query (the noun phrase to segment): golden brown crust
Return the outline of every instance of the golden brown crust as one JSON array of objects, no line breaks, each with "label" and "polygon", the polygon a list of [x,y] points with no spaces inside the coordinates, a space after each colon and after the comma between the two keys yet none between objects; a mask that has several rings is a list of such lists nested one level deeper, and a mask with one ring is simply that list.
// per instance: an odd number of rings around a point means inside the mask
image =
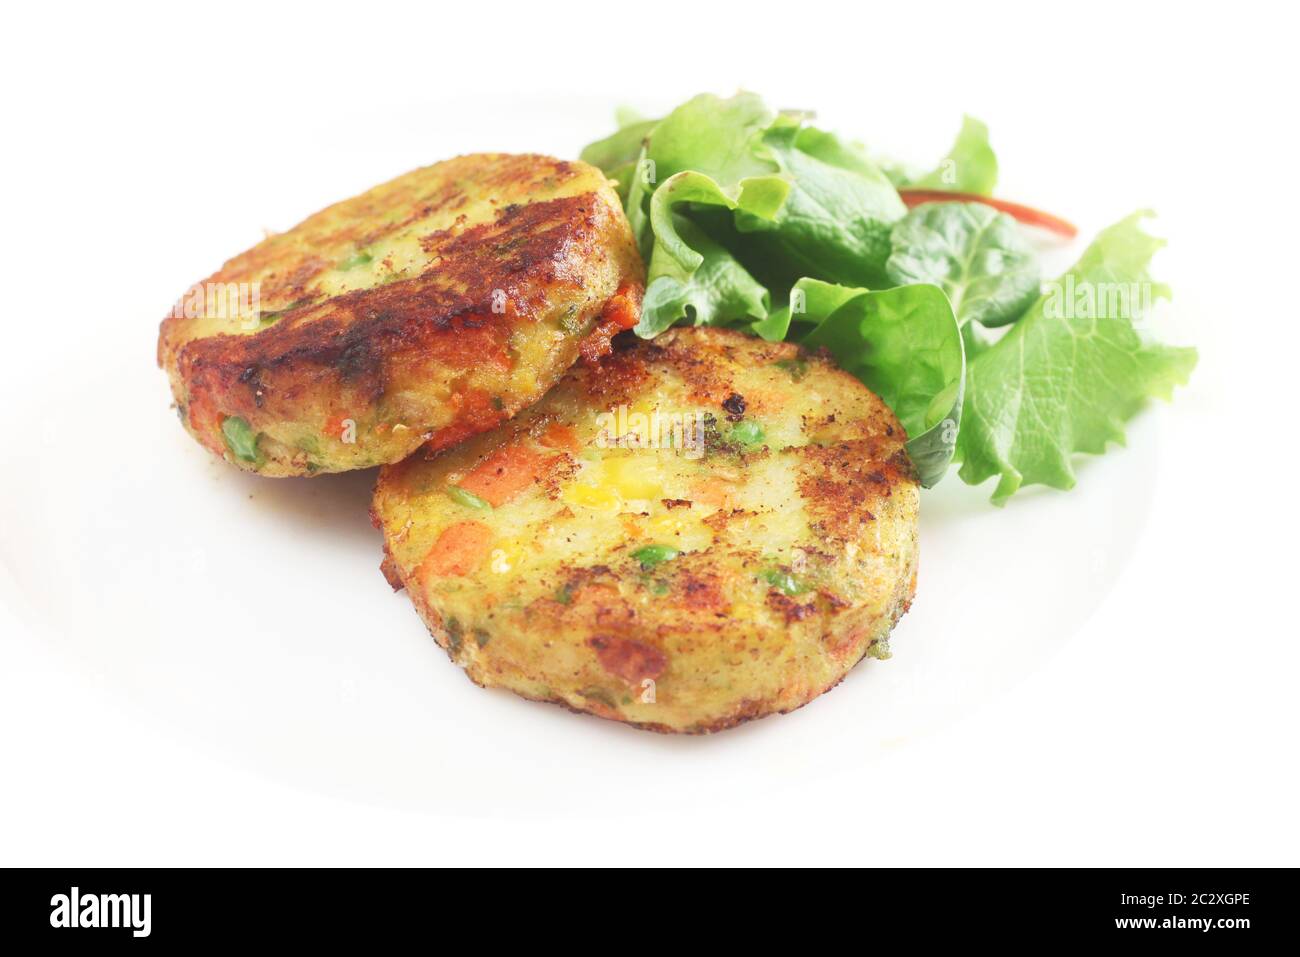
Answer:
[{"label": "golden brown crust", "polygon": [[[598,366],[578,365],[537,405],[501,428],[427,460],[419,457],[382,470],[371,514],[385,533],[386,567],[401,580],[436,639],[476,682],[653,730],[703,733],[795,708],[833,686],[865,654],[884,656],[888,632],[909,603],[915,587],[917,489],[898,422],[878,398],[823,358],[725,330],[673,330],[653,342],[632,341]],[[698,458],[673,450],[618,447],[602,414],[619,405],[647,415],[689,411],[703,415]],[[526,470],[502,483],[499,462],[525,463]],[[490,510],[460,496],[467,486],[492,498]],[[473,522],[476,537],[447,532]],[[573,439],[559,454],[556,436]],[[470,543],[447,555],[448,543]]]},{"label": "golden brown crust", "polygon": [[[287,233],[272,237],[228,263],[202,285],[257,284],[261,315],[174,314],[162,322],[158,359],[169,373],[183,421],[199,441],[236,464],[269,475],[312,474],[398,461],[427,441],[446,446],[485,430],[534,402],[577,358],[578,347],[620,288],[638,287],[641,267],[616,195],[594,167],[537,156],[481,155],[462,157],[414,172],[314,215]],[[257,457],[240,459],[222,434],[223,421],[240,418],[257,437]]]}]

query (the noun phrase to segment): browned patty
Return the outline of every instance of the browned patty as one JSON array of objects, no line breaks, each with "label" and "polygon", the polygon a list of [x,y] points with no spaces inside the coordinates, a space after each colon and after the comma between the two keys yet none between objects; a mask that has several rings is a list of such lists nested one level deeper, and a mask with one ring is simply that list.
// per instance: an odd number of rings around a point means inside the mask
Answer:
[{"label": "browned patty", "polygon": [[[389,581],[405,586],[434,637],[475,682],[658,731],[709,732],[805,704],[837,683],[863,656],[887,657],[890,632],[915,590],[918,491],[902,427],[880,399],[826,358],[729,330],[675,329],[650,342],[637,340],[596,365],[579,364],[540,402],[500,428],[429,458],[417,456],[381,471],[372,513],[385,535]],[[665,441],[664,422],[688,415],[694,426]],[[659,416],[657,447],[639,439]]]},{"label": "browned patty", "polygon": [[598,353],[610,330],[636,323],[643,270],[617,196],[601,172],[587,164],[534,155],[477,154],[420,169],[328,208],[229,261],[201,285],[227,293],[239,283],[258,288],[260,312],[225,308],[229,299],[198,296],[161,323],[157,358],[168,373],[183,424],[205,447],[241,467],[275,477],[339,471],[399,461],[427,441],[440,448],[490,428],[538,400],[577,358],[584,339],[593,339],[587,351]]}]

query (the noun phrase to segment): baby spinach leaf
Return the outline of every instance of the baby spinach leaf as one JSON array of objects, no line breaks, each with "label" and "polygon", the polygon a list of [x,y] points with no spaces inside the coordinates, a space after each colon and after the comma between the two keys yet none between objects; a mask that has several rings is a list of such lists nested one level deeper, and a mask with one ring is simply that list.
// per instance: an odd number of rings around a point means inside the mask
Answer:
[{"label": "baby spinach leaf", "polygon": [[[772,312],[764,319],[751,325],[750,331],[769,341],[782,341],[787,337],[792,324],[817,324],[823,320],[850,299],[868,290],[862,288],[845,286],[805,277],[797,281],[791,290],[787,304]],[[804,326],[803,332],[808,332],[808,327]]]},{"label": "baby spinach leaf", "polygon": [[848,285],[878,286],[885,285],[885,264],[891,252],[889,237],[892,225],[906,214],[906,208],[892,184],[858,149],[817,128],[800,125],[796,118],[781,116],[763,134],[761,154],[771,158],[790,183],[789,196],[775,216],[762,219],[738,211],[735,222],[750,255],[767,264],[772,282],[792,282],[803,275]]},{"label": "baby spinach leaf", "polygon": [[922,485],[930,488],[942,478],[952,458],[962,415],[965,363],[961,333],[946,295],[936,286],[923,283],[876,292],[859,291],[830,313],[801,341],[807,348],[827,347],[839,364],[866,384],[893,410],[909,436],[908,449]]},{"label": "baby spinach leaf", "polygon": [[[862,148],[807,124],[807,115],[772,112],[752,93],[728,98],[696,96],[659,121],[627,117],[615,134],[586,148],[582,156],[615,178],[649,275],[638,335],[652,337],[676,322],[740,326],[770,341],[791,339],[826,348],[891,406],[910,435],[909,450],[926,486],[935,483],[956,455],[968,483],[1000,477],[993,499],[1000,504],[1025,483],[1070,487],[1074,452],[1098,452],[1123,437],[1122,425],[1150,395],[1167,395],[1193,368],[1196,352],[1150,343],[1139,335],[1140,315],[1110,308],[1129,294],[1141,301],[1165,293],[1145,272],[1158,243],[1140,230],[1135,216],[1104,232],[1071,271],[1042,296],[1034,258],[1010,218],[982,204],[935,202],[908,212],[894,186],[990,197],[999,171],[985,125],[968,116],[946,158],[933,170],[919,177],[871,162]],[[1024,220],[1051,226],[1051,218],[1018,206]],[[1000,340],[982,330],[1016,323]],[[794,362],[792,382],[803,375]]]},{"label": "baby spinach leaf", "polygon": [[960,324],[975,321],[987,327],[1001,326],[1017,320],[1040,295],[1038,262],[1016,222],[1010,216],[978,203],[927,203],[916,208],[895,226],[891,239],[892,251],[886,267],[891,281],[896,284],[934,283],[947,293]]}]

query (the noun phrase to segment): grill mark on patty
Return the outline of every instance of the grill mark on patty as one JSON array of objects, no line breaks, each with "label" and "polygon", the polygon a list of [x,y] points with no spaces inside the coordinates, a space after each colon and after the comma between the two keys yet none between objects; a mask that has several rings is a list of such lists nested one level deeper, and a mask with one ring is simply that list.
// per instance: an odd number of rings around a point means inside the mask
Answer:
[{"label": "grill mark on patty", "polygon": [[[244,375],[249,368],[259,369],[257,382],[263,392],[272,387],[259,376],[273,370],[289,370],[304,366],[333,368],[341,383],[359,386],[362,393],[376,399],[386,392],[386,366],[398,352],[407,360],[424,356],[457,355],[465,366],[502,351],[510,328],[542,305],[518,294],[526,286],[537,290],[536,299],[557,285],[575,289],[579,285],[558,275],[568,257],[584,255],[596,223],[596,197],[589,193],[517,206],[500,212],[494,222],[430,241],[440,259],[422,275],[382,286],[351,291],[313,307],[304,307],[262,332],[240,336],[220,335],[187,343],[178,356],[182,369],[208,382],[253,382]],[[503,275],[514,280],[504,291],[509,309],[498,309]],[[454,337],[468,338],[464,349],[444,340]]]}]

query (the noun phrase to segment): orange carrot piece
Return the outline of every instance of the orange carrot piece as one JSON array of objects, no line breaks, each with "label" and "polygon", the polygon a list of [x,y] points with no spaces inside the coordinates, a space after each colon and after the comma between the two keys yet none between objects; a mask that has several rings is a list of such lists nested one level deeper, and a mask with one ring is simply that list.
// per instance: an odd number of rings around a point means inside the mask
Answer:
[{"label": "orange carrot piece", "polygon": [[639,320],[643,290],[639,283],[627,282],[622,284],[603,310],[602,318],[619,329],[629,329],[634,327]]},{"label": "orange carrot piece", "polygon": [[491,529],[485,523],[470,520],[458,522],[444,529],[420,566],[418,576],[422,579],[429,575],[440,577],[464,576],[474,572],[489,555],[493,538]]},{"label": "orange carrot piece", "polygon": [[592,364],[612,351],[611,339],[618,333],[634,327],[639,320],[644,289],[639,283],[628,282],[621,285],[613,297],[607,302],[599,321],[588,336],[579,343],[579,352],[585,362]]},{"label": "orange carrot piece", "polygon": [[573,428],[558,422],[552,422],[540,437],[539,442],[546,447],[575,453],[580,450],[577,436]]},{"label": "orange carrot piece", "polygon": [[483,499],[496,508],[518,495],[541,477],[555,458],[547,456],[523,444],[515,443],[498,448],[459,482],[459,487]]},{"label": "orange carrot piece", "polygon": [[434,433],[426,445],[426,450],[430,453],[453,446],[472,436],[489,430],[507,417],[504,412],[496,408],[489,393],[480,389],[469,389],[462,392],[453,393],[451,398],[455,411],[453,421]]}]

